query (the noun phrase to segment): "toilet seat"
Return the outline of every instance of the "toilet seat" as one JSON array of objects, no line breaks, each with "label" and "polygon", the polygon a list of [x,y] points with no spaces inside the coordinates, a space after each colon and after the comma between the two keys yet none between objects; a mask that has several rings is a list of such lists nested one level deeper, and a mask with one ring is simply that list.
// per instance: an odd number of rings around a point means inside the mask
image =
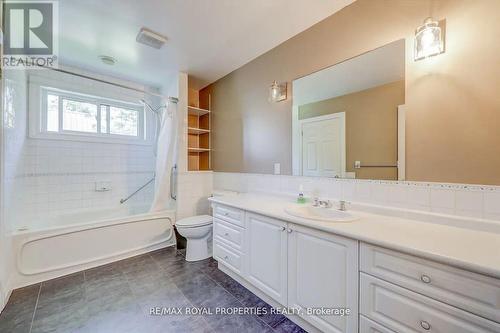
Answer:
[{"label": "toilet seat", "polygon": [[200,216],[195,216],[186,218],[176,221],[176,225],[177,227],[186,228],[190,228],[204,226],[212,224],[212,216],[208,215],[198,215]]}]

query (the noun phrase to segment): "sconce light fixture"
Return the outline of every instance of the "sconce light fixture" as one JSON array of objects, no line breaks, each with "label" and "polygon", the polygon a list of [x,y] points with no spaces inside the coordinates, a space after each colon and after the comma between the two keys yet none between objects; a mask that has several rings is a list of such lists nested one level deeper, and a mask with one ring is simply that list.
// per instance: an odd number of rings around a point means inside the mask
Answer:
[{"label": "sconce light fixture", "polygon": [[433,20],[430,16],[424,20],[424,24],[417,28],[415,33],[414,56],[415,61],[419,60],[440,54],[444,51],[444,45],[442,33],[441,29],[438,22]]},{"label": "sconce light fixture", "polygon": [[278,84],[275,80],[270,87],[269,90],[269,101],[272,102],[277,102],[281,101],[286,100],[287,96],[287,84],[286,82]]}]

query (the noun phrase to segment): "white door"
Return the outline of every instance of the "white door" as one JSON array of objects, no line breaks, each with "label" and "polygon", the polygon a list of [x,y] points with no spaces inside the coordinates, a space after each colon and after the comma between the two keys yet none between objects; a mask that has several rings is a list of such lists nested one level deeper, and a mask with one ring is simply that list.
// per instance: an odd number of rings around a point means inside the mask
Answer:
[{"label": "white door", "polygon": [[289,233],[288,244],[288,306],[303,309],[311,308],[318,309],[348,308],[352,312],[347,316],[313,314],[308,315],[305,313],[300,316],[324,332],[342,332],[353,333],[358,331],[358,241],[298,226],[288,227],[293,231]]},{"label": "white door", "polygon": [[305,176],[320,176],[333,177],[337,176],[342,177],[345,172],[345,112],[307,119],[301,122],[302,144],[302,174]]},{"label": "white door", "polygon": [[287,305],[287,223],[282,221],[250,213],[246,213],[246,217],[247,261],[247,279],[257,287],[284,306]]}]

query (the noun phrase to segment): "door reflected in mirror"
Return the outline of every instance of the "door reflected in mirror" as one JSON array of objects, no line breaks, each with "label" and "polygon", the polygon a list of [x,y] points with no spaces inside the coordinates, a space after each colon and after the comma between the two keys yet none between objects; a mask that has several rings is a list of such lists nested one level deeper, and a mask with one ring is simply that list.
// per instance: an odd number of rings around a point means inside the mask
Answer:
[{"label": "door reflected in mirror", "polygon": [[404,145],[405,61],[405,40],[399,40],[389,44],[293,81],[293,175],[367,179],[404,180]]}]

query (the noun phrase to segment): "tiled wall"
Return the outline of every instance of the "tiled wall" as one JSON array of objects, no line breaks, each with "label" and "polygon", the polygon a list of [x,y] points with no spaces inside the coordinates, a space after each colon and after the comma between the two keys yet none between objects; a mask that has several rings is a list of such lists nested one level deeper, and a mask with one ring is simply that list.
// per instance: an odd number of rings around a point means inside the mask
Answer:
[{"label": "tiled wall", "polygon": [[500,221],[500,186],[486,186],[413,182],[376,181],[364,180],[347,180],[317,177],[302,177],[290,176],[235,173],[223,173],[215,172],[214,177],[214,188],[246,192],[259,191],[276,193],[297,194],[302,183],[306,197],[316,196],[334,199],[341,199],[359,203],[371,204],[461,216],[481,218]]},{"label": "tiled wall", "polygon": [[[6,77],[6,89],[10,89],[11,101],[4,101],[11,106],[5,109],[10,110],[9,121],[4,127],[4,177],[3,181],[4,191],[5,213],[9,231],[27,227],[40,227],[53,214],[69,213],[76,210],[112,208],[119,207],[119,200],[137,189],[153,176],[155,165],[154,146],[134,145],[39,139],[30,138],[27,134],[28,120],[28,97],[27,76],[23,71],[10,71]],[[151,203],[154,185],[151,184],[132,199],[130,203]],[[95,181],[100,182],[110,182],[112,190],[105,192],[95,192]]]},{"label": "tiled wall", "polygon": [[[118,207],[120,199],[126,197],[154,176],[154,160],[153,147],[141,146],[132,146],[116,144],[103,144],[67,141],[45,140],[34,140],[28,139],[25,145],[19,160],[17,171],[10,180],[9,188],[13,189],[13,201],[8,210],[14,222],[17,227],[32,227],[36,224],[44,224],[43,219],[55,215],[77,210],[109,208]],[[154,187],[153,182],[128,202],[133,204],[144,203],[151,203]],[[95,182],[108,182],[111,186],[111,190],[103,192],[96,191]]]},{"label": "tiled wall", "polygon": [[198,215],[209,214],[209,203],[207,199],[211,196],[212,192],[213,178],[213,172],[185,172],[183,173],[179,173],[178,177],[177,194],[177,219]]}]

